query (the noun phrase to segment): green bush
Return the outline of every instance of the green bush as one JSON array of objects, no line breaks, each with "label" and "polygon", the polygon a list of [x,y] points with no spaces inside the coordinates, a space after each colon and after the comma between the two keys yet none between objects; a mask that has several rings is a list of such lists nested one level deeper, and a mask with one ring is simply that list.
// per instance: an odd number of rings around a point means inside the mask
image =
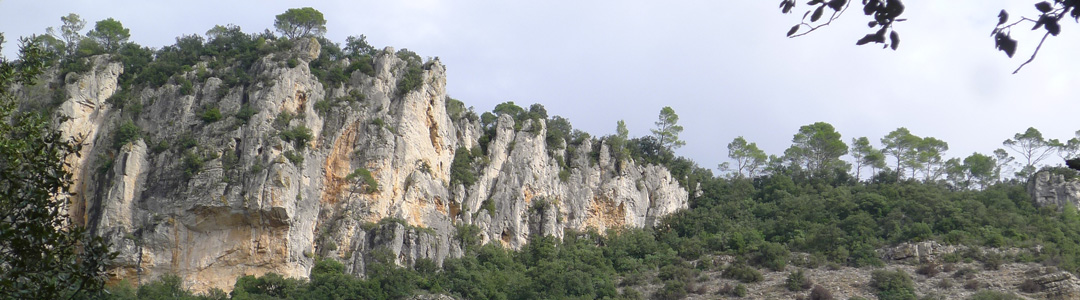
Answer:
[{"label": "green bush", "polygon": [[249,121],[251,117],[258,112],[248,104],[243,104],[234,116],[245,124]]},{"label": "green bush", "polygon": [[914,283],[908,274],[902,270],[897,269],[893,271],[877,270],[872,273],[870,285],[874,288],[879,299],[884,300],[910,300],[917,299],[915,292]]},{"label": "green bush", "polygon": [[802,269],[799,269],[794,272],[790,272],[785,282],[785,287],[789,290],[795,292],[803,291],[809,289],[813,284],[811,280],[807,277]]},{"label": "green bush", "polygon": [[296,148],[303,148],[306,144],[310,142],[313,137],[311,130],[305,126],[301,125],[292,128],[281,132],[280,135],[283,140],[287,142],[292,142]]},{"label": "green bush", "polygon": [[748,290],[746,286],[745,285],[740,283],[735,286],[734,291],[734,295],[737,297],[744,297],[748,294]]},{"label": "green bush", "polygon": [[217,107],[211,107],[204,110],[198,114],[199,118],[205,123],[211,123],[216,122],[222,119],[222,115],[220,111]]},{"label": "green bush", "polygon": [[113,143],[114,149],[118,149],[127,144],[141,139],[141,129],[130,120],[126,120],[119,125],[116,130]]},{"label": "green bush", "polygon": [[152,153],[160,153],[166,151],[170,147],[169,143],[167,139],[163,139],[158,142],[158,143],[154,144],[151,148]]},{"label": "green bush", "polygon": [[275,118],[273,123],[273,127],[279,129],[283,129],[287,127],[291,122],[295,116],[287,111],[281,111]]},{"label": "green bush", "polygon": [[736,264],[728,267],[723,271],[722,276],[729,279],[733,279],[745,283],[751,283],[758,282],[764,279],[763,275],[757,270],[749,266],[741,264]]},{"label": "green bush", "polygon": [[450,185],[464,184],[467,187],[473,185],[477,180],[475,172],[473,168],[473,159],[472,152],[461,146],[455,152],[454,158],[451,165],[450,174]]},{"label": "green bush", "polygon": [[361,180],[364,184],[364,193],[374,193],[378,191],[378,185],[377,181],[373,178],[372,174],[366,168],[360,168],[353,171],[353,172],[346,176],[346,181]]},{"label": "green bush", "polygon": [[297,166],[301,166],[304,160],[304,156],[300,154],[295,151],[291,150],[287,151],[286,150],[283,154],[290,162]]},{"label": "green bush", "polygon": [[190,178],[202,171],[204,163],[204,158],[198,154],[193,151],[188,151],[184,153],[182,161],[182,168],[185,178]]},{"label": "green bush", "polygon": [[185,77],[181,76],[177,80],[180,86],[178,91],[182,95],[191,95],[194,91],[193,83]]},{"label": "green bush", "polygon": [[170,274],[166,274],[146,284],[139,286],[137,293],[138,299],[190,299],[194,298],[193,294],[184,288],[181,279],[176,275]]},{"label": "green bush", "polygon": [[481,208],[482,210],[486,210],[490,216],[494,217],[495,211],[495,202],[490,199],[486,199],[488,200],[484,200],[481,204]]},{"label": "green bush", "polygon": [[316,102],[313,107],[321,116],[325,116],[329,113],[332,108],[332,104],[331,101],[327,100],[324,99]]},{"label": "green bush", "polygon": [[423,72],[420,59],[417,54],[406,49],[402,49],[398,51],[397,56],[407,62],[405,74],[397,83],[397,92],[398,96],[402,96],[419,88],[422,84],[422,76]]},{"label": "green bush", "polygon": [[570,171],[566,169],[563,169],[559,171],[558,176],[561,181],[565,183],[568,182],[570,177],[571,173]]}]

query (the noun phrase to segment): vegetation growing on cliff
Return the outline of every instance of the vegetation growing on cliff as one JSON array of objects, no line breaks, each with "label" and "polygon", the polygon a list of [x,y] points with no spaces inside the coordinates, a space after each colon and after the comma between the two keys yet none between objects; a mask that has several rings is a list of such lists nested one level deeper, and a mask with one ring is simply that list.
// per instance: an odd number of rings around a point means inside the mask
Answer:
[{"label": "vegetation growing on cliff", "polygon": [[[459,237],[466,249],[464,257],[448,259],[439,270],[432,261],[421,260],[409,267],[398,267],[389,251],[377,250],[368,259],[364,280],[345,273],[343,265],[331,259],[319,259],[307,280],[288,279],[272,274],[237,279],[233,299],[265,299],[359,297],[367,299],[394,299],[422,291],[453,294],[468,298],[636,298],[636,290],[617,288],[641,284],[647,274],[654,274],[664,284],[657,298],[679,298],[701,290],[700,271],[720,271],[728,278],[746,283],[762,281],[761,269],[783,270],[790,265],[812,269],[828,264],[862,267],[883,265],[877,249],[900,243],[932,240],[971,247],[1015,247],[1023,250],[1004,258],[974,254],[968,257],[999,265],[1002,261],[1039,262],[1076,273],[1080,271],[1080,217],[1074,209],[1035,208],[1019,179],[1006,180],[1009,154],[973,154],[962,160],[943,159],[949,144],[931,137],[920,137],[901,127],[881,139],[882,149],[874,149],[865,138],[855,139],[850,148],[830,124],[819,122],[800,127],[783,155],[768,155],[741,137],[729,144],[729,156],[738,163],[734,172],[719,176],[672,151],[680,146],[678,116],[670,107],[663,108],[654,135],[630,139],[624,123],[619,123],[616,135],[603,138],[616,160],[665,166],[691,195],[690,208],[667,217],[654,229],[625,229],[606,232],[570,232],[561,240],[536,236],[520,251],[509,251],[494,243],[475,247],[476,233],[465,228]],[[75,61],[68,71],[81,73],[78,63],[97,53],[110,52],[129,70],[121,78],[121,90],[176,84],[180,95],[194,94],[190,77],[203,83],[210,77],[221,77],[226,95],[231,88],[262,84],[251,69],[257,60],[291,49],[294,40],[277,38],[271,32],[247,35],[234,26],[218,26],[207,32],[207,37],[181,36],[175,45],[154,50],[129,43],[113,47],[111,42],[80,41],[76,51],[56,61]],[[589,159],[598,160],[600,140],[572,128],[568,119],[549,115],[543,106],[535,103],[527,110],[509,101],[478,117],[461,103],[447,100],[447,109],[454,120],[481,121],[480,148],[458,148],[451,166],[450,184],[473,185],[477,163],[483,160],[496,133],[498,115],[507,114],[514,120],[514,128],[538,135],[543,123],[547,128],[545,143],[562,168],[559,177],[568,182],[571,167],[567,160],[578,151],[587,151]],[[361,38],[350,38],[344,51],[326,40],[320,56],[310,63],[314,75],[328,87],[340,86],[354,72],[373,75],[371,56],[377,53]],[[394,54],[406,62],[405,72],[396,89],[401,96],[422,86],[423,65],[418,54],[404,49]],[[906,273],[874,274],[879,295],[908,299],[915,296]],[[302,125],[289,127],[294,116],[284,112],[273,121],[281,139],[300,149],[313,138],[310,129]],[[182,170],[188,179],[202,170],[207,157],[189,134],[176,143],[183,153]],[[1068,143],[1047,141],[1030,130],[1004,143],[1047,151]],[[371,194],[380,190],[369,170],[360,167],[346,177]],[[129,119],[119,125],[114,146],[139,139],[139,131]],[[169,277],[138,289],[138,298],[157,289],[179,290],[176,278]],[[223,119],[215,106],[199,115],[206,124]],[[792,289],[806,290],[811,279],[792,274]],[[257,112],[246,104],[234,115],[245,123]],[[140,103],[133,93],[122,93],[116,103]],[[725,266],[714,262],[717,256],[733,256],[738,263]],[[284,155],[299,166],[304,157],[291,149]],[[487,199],[480,208],[494,214],[496,203]],[[320,112],[327,115],[331,102],[314,103]],[[856,160],[855,172],[842,156],[850,152]],[[745,296],[747,287],[738,284],[730,293]],[[1019,178],[1032,174],[1030,157]],[[869,179],[862,176],[863,165],[874,168]],[[810,258],[796,261],[791,253],[805,253]],[[166,152],[169,144],[163,140],[154,148]],[[374,126],[387,127],[381,119],[372,119]],[[294,57],[279,62],[295,67]],[[350,94],[348,99],[362,100],[362,94]],[[591,140],[591,149],[578,149]],[[255,164],[253,174],[263,169]]]}]

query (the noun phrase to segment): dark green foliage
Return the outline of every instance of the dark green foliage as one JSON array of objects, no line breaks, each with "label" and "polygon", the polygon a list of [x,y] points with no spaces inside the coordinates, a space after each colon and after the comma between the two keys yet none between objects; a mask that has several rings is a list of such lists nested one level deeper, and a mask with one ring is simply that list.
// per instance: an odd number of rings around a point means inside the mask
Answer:
[{"label": "dark green foliage", "polygon": [[280,275],[273,273],[268,273],[260,277],[248,275],[238,278],[231,293],[231,298],[235,300],[254,299],[285,299],[291,295],[298,292],[298,290],[305,283],[300,280],[289,278],[285,278]]},{"label": "dark green foliage", "polygon": [[324,116],[325,116],[329,113],[331,109],[333,104],[330,100],[325,100],[325,99],[316,102],[313,107],[319,115]]},{"label": "dark green foliage", "polygon": [[87,33],[87,37],[101,44],[107,51],[112,52],[117,51],[120,47],[120,45],[125,44],[130,36],[130,30],[122,26],[121,22],[118,21],[111,18],[99,21],[95,24],[95,28]]},{"label": "dark green foliage", "polygon": [[154,144],[151,148],[152,153],[160,153],[166,151],[170,147],[169,143],[167,139],[163,139],[158,142],[158,143]]},{"label": "dark green foliage", "polygon": [[339,88],[349,79],[344,66],[339,62],[345,55],[337,44],[325,38],[317,38],[322,47],[319,57],[314,60],[309,64],[312,74],[318,78],[325,88]]},{"label": "dark green foliage", "polygon": [[273,122],[273,127],[277,129],[283,129],[287,127],[295,116],[287,111],[281,111],[275,118]]},{"label": "dark green foliage", "polygon": [[783,245],[777,243],[767,242],[760,247],[756,260],[758,264],[774,271],[779,271],[785,268],[789,254],[790,254],[787,248]]},{"label": "dark green foliage", "polygon": [[123,146],[127,144],[135,141],[141,138],[141,129],[130,120],[127,120],[119,124],[116,129],[114,136],[113,143],[114,149],[119,149]]},{"label": "dark green foliage", "polygon": [[481,204],[481,209],[487,211],[488,214],[493,217],[495,213],[495,202],[490,199],[486,199],[488,200],[484,200]]},{"label": "dark green foliage", "polygon": [[794,272],[790,272],[785,282],[785,287],[789,290],[795,292],[803,291],[809,289],[814,283],[807,277],[802,269],[799,269]]},{"label": "dark green foliage", "polygon": [[193,85],[191,81],[186,78],[182,76],[178,77],[177,81],[180,86],[178,90],[181,96],[182,95],[191,95],[194,91]]},{"label": "dark green foliage", "polygon": [[375,72],[373,58],[371,55],[364,54],[366,55],[361,55],[351,58],[352,61],[350,65],[346,68],[345,73],[348,74],[358,71],[363,74],[370,76],[374,76]]},{"label": "dark green foliage", "polygon": [[245,124],[249,121],[251,117],[255,115],[258,112],[248,104],[243,104],[234,116]]},{"label": "dark green foliage", "polygon": [[744,297],[748,294],[748,290],[745,285],[740,283],[736,285],[733,292],[734,296],[739,297]]},{"label": "dark green foliage", "polygon": [[106,262],[116,256],[108,251],[109,247],[102,239],[94,236],[82,227],[70,225],[77,221],[69,219],[63,197],[55,197],[56,193],[67,190],[72,178],[66,170],[64,161],[67,156],[78,151],[80,145],[63,138],[60,132],[50,127],[50,117],[36,112],[15,112],[16,104],[11,88],[15,85],[33,85],[33,79],[39,75],[44,67],[46,53],[38,46],[22,40],[18,62],[0,58],[0,188],[0,211],[5,215],[0,220],[0,299],[67,299],[77,297],[92,298],[100,295],[104,285]]},{"label": "dark green foliage", "polygon": [[347,181],[360,180],[364,185],[364,192],[370,194],[378,191],[378,184],[371,174],[367,169],[363,168],[359,168],[345,177]]},{"label": "dark green foliage", "polygon": [[887,271],[885,270],[877,270],[872,273],[870,285],[875,289],[876,294],[880,300],[901,300],[916,299],[914,284],[912,280],[908,274],[902,270]]},{"label": "dark green foliage", "polygon": [[178,138],[178,142],[176,145],[182,150],[189,149],[198,146],[198,141],[193,137],[191,133],[184,133]]},{"label": "dark green foliage", "polygon": [[305,126],[300,125],[281,132],[280,135],[283,140],[287,142],[293,142],[295,147],[299,149],[304,147],[313,137],[311,130]]},{"label": "dark green foliage", "polygon": [[194,151],[186,151],[183,156],[181,165],[185,178],[190,179],[196,174],[202,171],[203,166],[205,162],[203,157]]},{"label": "dark green foliage", "polygon": [[451,165],[450,174],[450,185],[463,184],[467,187],[475,183],[477,179],[473,163],[474,160],[473,151],[470,151],[464,147],[460,147],[455,151],[455,155]]},{"label": "dark green foliage", "polygon": [[751,283],[760,281],[764,279],[763,275],[757,270],[752,267],[746,265],[736,264],[728,267],[723,271],[723,277],[731,279],[737,280],[744,283]]},{"label": "dark green foliage", "polygon": [[170,274],[166,274],[146,284],[139,286],[137,290],[137,298],[149,300],[187,300],[206,299],[203,297],[197,297],[191,292],[183,288],[182,280],[176,275]]},{"label": "dark green foliage", "polygon": [[545,139],[547,147],[551,150],[558,149],[566,148],[566,140],[573,131],[572,125],[570,124],[569,120],[560,116],[554,116],[547,120],[546,123],[547,130]]},{"label": "dark green foliage", "polygon": [[423,75],[422,62],[419,55],[404,48],[399,50],[396,55],[407,63],[404,76],[397,82],[397,93],[400,97],[419,88],[422,84],[423,79],[422,76]]},{"label": "dark green foliage", "polygon": [[201,112],[198,115],[201,120],[206,123],[211,123],[216,122],[222,119],[222,115],[220,111],[217,107],[211,107],[205,109]]},{"label": "dark green foliage", "polygon": [[310,7],[296,8],[289,9],[285,12],[276,16],[274,26],[277,30],[290,39],[310,36],[321,37],[326,31],[325,25],[327,22],[324,18],[321,12]]}]

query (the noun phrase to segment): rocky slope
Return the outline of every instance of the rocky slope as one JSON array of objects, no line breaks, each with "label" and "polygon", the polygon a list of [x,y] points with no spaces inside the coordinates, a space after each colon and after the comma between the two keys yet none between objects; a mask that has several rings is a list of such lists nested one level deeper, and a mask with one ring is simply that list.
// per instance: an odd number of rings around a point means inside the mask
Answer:
[{"label": "rocky slope", "polygon": [[[313,75],[309,63],[321,53],[318,41],[298,41],[293,49],[261,57],[253,66],[254,84],[230,86],[217,72],[204,77],[205,61],[158,88],[142,87],[128,92],[136,105],[121,105],[113,98],[123,66],[105,56],[94,57],[91,70],[60,79],[67,94],[57,112],[69,118],[56,126],[83,145],[79,156],[70,158],[74,177],[69,212],[76,220],[107,239],[120,254],[109,274],[114,278],[145,282],[167,273],[179,274],[188,288],[199,291],[215,287],[229,290],[238,276],[273,272],[292,277],[306,277],[317,256],[339,259],[353,273],[361,275],[370,252],[387,248],[402,266],[426,257],[437,262],[462,253],[458,229],[475,225],[482,241],[518,248],[535,234],[562,236],[563,231],[651,226],[662,216],[686,207],[688,194],[665,168],[612,159],[601,139],[585,139],[576,151],[547,147],[545,122],[500,116],[481,159],[469,166],[476,172],[476,183],[451,185],[451,166],[457,149],[475,149],[485,129],[476,119],[451,117],[446,108],[445,67],[436,59],[424,64],[420,87],[399,93],[398,82],[405,76],[407,64],[389,48],[374,54],[374,77],[357,71],[340,87],[326,87]],[[139,129],[140,139],[124,139],[132,124]]]}]

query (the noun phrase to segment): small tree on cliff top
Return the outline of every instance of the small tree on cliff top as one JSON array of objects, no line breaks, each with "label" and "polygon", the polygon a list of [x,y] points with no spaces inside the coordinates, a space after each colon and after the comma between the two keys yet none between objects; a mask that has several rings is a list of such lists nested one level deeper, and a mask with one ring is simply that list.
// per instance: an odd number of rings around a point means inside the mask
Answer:
[{"label": "small tree on cliff top", "polygon": [[326,31],[326,21],[321,12],[310,7],[303,8],[295,8],[287,10],[285,13],[277,15],[274,25],[277,30],[290,39],[306,36],[322,36]]}]

